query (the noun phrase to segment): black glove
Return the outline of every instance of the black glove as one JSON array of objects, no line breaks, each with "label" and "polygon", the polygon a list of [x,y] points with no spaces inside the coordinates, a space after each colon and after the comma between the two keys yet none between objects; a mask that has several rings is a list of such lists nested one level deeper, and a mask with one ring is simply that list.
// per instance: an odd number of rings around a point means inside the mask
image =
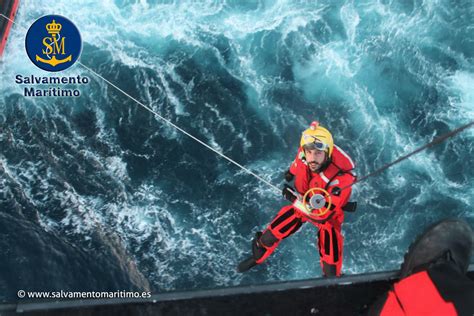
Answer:
[{"label": "black glove", "polygon": [[288,170],[284,173],[284,177],[287,182],[291,182],[294,178],[294,175],[289,171],[291,170]]},{"label": "black glove", "polygon": [[342,207],[343,211],[348,212],[355,212],[357,207],[357,202],[353,201],[355,202],[347,202],[347,203],[343,208]]},{"label": "black glove", "polygon": [[282,195],[288,200],[292,203],[296,200],[297,197],[294,194],[294,189],[288,185],[286,184],[284,184],[284,187],[282,191]]},{"label": "black glove", "polygon": [[332,195],[336,196],[340,196],[341,190],[342,189],[338,187],[334,187],[332,190]]}]

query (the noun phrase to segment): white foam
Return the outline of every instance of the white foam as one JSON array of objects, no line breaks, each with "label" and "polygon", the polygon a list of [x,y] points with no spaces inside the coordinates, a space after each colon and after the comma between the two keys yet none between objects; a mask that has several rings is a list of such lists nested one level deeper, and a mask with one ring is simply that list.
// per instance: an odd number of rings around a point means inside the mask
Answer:
[{"label": "white foam", "polygon": [[[457,71],[452,75],[447,77],[448,88],[452,90],[452,95],[450,98],[450,102],[455,108],[458,114],[456,117],[460,116],[465,118],[468,121],[474,121],[474,73],[466,71]],[[469,132],[471,136],[474,136],[474,130],[471,128]]]},{"label": "white foam", "polygon": [[349,2],[341,7],[340,12],[341,19],[344,24],[345,29],[350,42],[353,46],[355,44],[356,30],[357,27],[360,21],[360,18],[358,13],[355,7],[353,2]]}]

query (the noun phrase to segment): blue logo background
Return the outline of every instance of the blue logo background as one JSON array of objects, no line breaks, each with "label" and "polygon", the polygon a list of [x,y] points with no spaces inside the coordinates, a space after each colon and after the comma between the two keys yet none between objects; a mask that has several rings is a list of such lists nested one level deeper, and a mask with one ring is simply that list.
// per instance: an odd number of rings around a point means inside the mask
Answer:
[{"label": "blue logo background", "polygon": [[[56,15],[48,15],[40,18],[32,24],[27,33],[25,43],[25,47],[30,60],[38,67],[44,70],[52,72],[56,72],[64,70],[72,66],[79,57],[82,49],[82,40],[78,29],[70,20],[62,16]],[[59,39],[65,38],[64,42],[65,50],[65,55],[57,54],[56,59],[63,59],[67,56],[71,55],[71,60],[58,64],[54,66],[37,60],[37,56],[38,56],[45,60],[50,60],[54,56],[42,54],[46,48],[43,42],[44,38],[53,36],[46,30],[46,25],[51,23],[54,21],[62,25],[62,27],[59,33]]]}]

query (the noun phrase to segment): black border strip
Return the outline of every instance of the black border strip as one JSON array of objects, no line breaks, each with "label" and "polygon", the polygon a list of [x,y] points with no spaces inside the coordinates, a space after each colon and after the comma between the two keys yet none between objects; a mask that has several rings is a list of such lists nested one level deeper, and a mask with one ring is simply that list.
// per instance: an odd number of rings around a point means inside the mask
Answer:
[{"label": "black border strip", "polygon": [[[153,294],[151,298],[143,299],[104,299],[72,300],[37,302],[20,302],[16,304],[6,304],[0,305],[0,311],[8,311],[25,312],[87,307],[111,305],[118,305],[144,303],[153,304],[165,302],[204,298],[229,296],[243,294],[284,291],[298,289],[302,289],[333,286],[341,286],[378,281],[391,281],[396,279],[399,271],[391,271],[363,274],[343,276],[339,278],[321,278],[302,280],[271,283],[256,285],[241,286],[222,288],[204,290],[171,292],[158,294]],[[469,265],[469,272],[474,274],[474,264]]]}]

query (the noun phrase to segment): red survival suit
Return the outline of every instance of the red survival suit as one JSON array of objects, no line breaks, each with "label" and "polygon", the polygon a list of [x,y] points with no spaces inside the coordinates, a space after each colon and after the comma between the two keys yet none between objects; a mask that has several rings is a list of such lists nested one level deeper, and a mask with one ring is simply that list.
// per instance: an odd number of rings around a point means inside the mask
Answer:
[{"label": "red survival suit", "polygon": [[351,184],[355,181],[355,176],[350,172],[355,166],[350,157],[340,148],[334,145],[331,160],[321,172],[317,173],[311,172],[306,162],[303,149],[299,148],[297,155],[289,170],[291,174],[295,176],[295,188],[302,195],[312,188],[316,187],[326,189],[331,196],[333,206],[320,220],[315,220],[308,217],[291,205],[283,207],[263,233],[257,235],[256,243],[254,243],[253,252],[258,264],[263,262],[276,248],[281,240],[289,236],[298,230],[304,222],[309,221],[318,227],[318,245],[323,273],[326,276],[340,276],[342,264],[343,237],[341,233],[341,225],[344,219],[343,208],[350,198],[351,188],[344,189],[338,193],[336,188],[341,188]]},{"label": "red survival suit", "polygon": [[463,273],[459,271],[459,269],[455,264],[447,262],[447,263],[436,264],[426,269],[408,276],[395,283],[392,287],[390,291],[378,299],[371,307],[368,313],[369,316],[405,316],[432,315],[453,316],[457,315],[462,316],[470,316],[474,315],[474,282]]}]

